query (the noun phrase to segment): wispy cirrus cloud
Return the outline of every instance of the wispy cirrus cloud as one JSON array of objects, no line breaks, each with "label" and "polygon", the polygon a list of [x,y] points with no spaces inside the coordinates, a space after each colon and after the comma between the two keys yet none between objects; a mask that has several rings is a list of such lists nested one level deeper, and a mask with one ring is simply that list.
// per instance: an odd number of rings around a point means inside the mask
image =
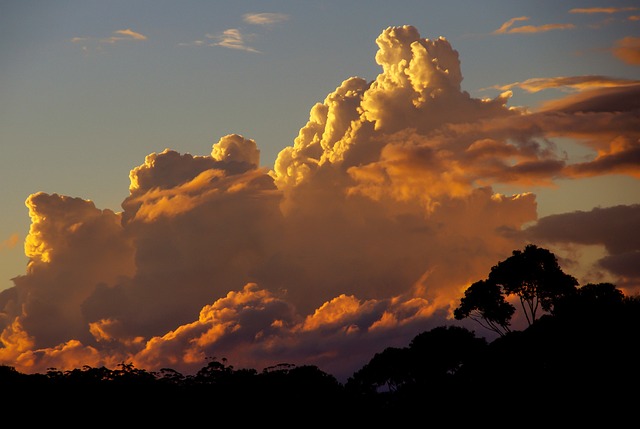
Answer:
[{"label": "wispy cirrus cloud", "polygon": [[259,53],[260,51],[246,44],[256,36],[253,34],[243,34],[240,29],[235,28],[225,29],[222,33],[214,35],[207,34],[208,38],[215,40],[214,45],[221,46],[227,48],[241,50],[249,52]]},{"label": "wispy cirrus cloud", "polygon": [[590,8],[574,8],[568,11],[569,13],[580,14],[597,14],[601,13],[608,14],[612,14],[622,12],[626,12],[640,10],[640,7],[592,7]]},{"label": "wispy cirrus cloud", "polygon": [[126,29],[124,30],[118,30],[114,32],[115,36],[110,37],[109,40],[113,42],[123,40],[147,40],[146,36],[140,33],[134,31],[130,29]]},{"label": "wispy cirrus cloud", "polygon": [[584,75],[582,76],[566,76],[543,78],[533,78],[520,82],[515,82],[503,85],[497,85],[492,88],[503,91],[510,90],[516,87],[520,88],[530,93],[538,92],[547,89],[557,88],[575,90],[579,91],[593,88],[633,86],[640,84],[640,81],[629,79],[618,79],[606,76],[596,75]]},{"label": "wispy cirrus cloud", "polygon": [[[599,28],[608,25],[610,25],[618,20],[613,15],[627,13],[640,10],[640,7],[592,7],[590,8],[574,8],[569,10],[569,13],[574,14],[593,15],[600,16],[604,15],[607,17],[600,22],[590,25],[591,28]],[[629,15],[623,20],[635,21],[640,19],[640,15]]]},{"label": "wispy cirrus cloud", "polygon": [[[219,46],[232,49],[255,53],[262,53],[249,43],[256,38],[257,34],[244,32],[241,28],[229,28],[221,32],[213,34],[209,33],[205,34],[205,39],[201,39],[186,43],[180,43],[181,46]],[[266,27],[289,19],[289,15],[280,13],[248,13],[243,15],[243,21],[248,24]]]},{"label": "wispy cirrus cloud", "polygon": [[189,42],[178,43],[179,46],[207,46],[212,47],[219,46],[231,49],[241,50],[247,52],[260,53],[260,51],[248,44],[257,35],[243,33],[239,28],[230,28],[216,34],[209,33],[205,34],[204,39],[200,39]]},{"label": "wispy cirrus cloud", "polygon": [[83,50],[87,51],[91,45],[100,48],[104,45],[112,45],[120,42],[133,41],[143,41],[147,40],[147,36],[144,35],[129,28],[125,29],[113,31],[111,36],[98,38],[90,36],[81,36],[70,38],[71,43],[82,45]]},{"label": "wispy cirrus cloud", "polygon": [[248,13],[243,15],[243,21],[250,24],[266,26],[285,21],[289,19],[289,15],[280,13]]},{"label": "wispy cirrus cloud", "polygon": [[524,33],[537,33],[555,30],[566,30],[575,28],[575,25],[570,23],[558,24],[545,24],[537,26],[530,25],[526,25],[514,27],[514,24],[519,21],[527,21],[531,18],[525,16],[515,17],[503,23],[501,27],[493,31],[492,34],[501,34]]}]

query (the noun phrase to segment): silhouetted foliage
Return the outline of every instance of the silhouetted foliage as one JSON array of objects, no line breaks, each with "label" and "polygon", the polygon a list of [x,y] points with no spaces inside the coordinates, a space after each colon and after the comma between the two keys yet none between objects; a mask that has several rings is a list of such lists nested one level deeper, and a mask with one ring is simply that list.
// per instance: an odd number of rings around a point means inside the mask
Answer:
[{"label": "silhouetted foliage", "polygon": [[464,297],[461,298],[460,305],[454,311],[454,316],[458,321],[468,317],[480,324],[480,325],[501,335],[510,332],[510,321],[515,311],[515,307],[506,301],[499,286],[492,282],[481,280],[474,283],[465,290]]},{"label": "silhouetted foliage", "polygon": [[[241,425],[271,422],[283,427],[335,424],[361,426],[403,426],[415,423],[417,417],[455,426],[477,423],[512,423],[512,418],[524,419],[529,425],[566,423],[570,425],[604,423],[608,428],[634,417],[640,378],[640,367],[636,363],[640,336],[640,297],[629,297],[611,283],[589,284],[576,288],[572,277],[559,272],[553,256],[532,246],[497,267],[488,280],[473,284],[455,315],[468,317],[474,311],[502,328],[508,327],[510,313],[495,286],[519,294],[531,312],[530,324],[522,331],[505,331],[491,343],[466,328],[455,326],[442,326],[417,334],[406,347],[389,347],[376,354],[344,384],[315,366],[283,363],[258,371],[250,368],[236,369],[225,361],[213,358],[194,375],[184,375],[170,368],[149,372],[124,361],[114,369],[86,367],[65,371],[50,367],[45,374],[22,374],[10,366],[0,366],[0,387],[6,395],[3,406],[8,410],[27,402],[41,416],[50,418],[70,409],[90,411],[104,425],[122,425],[124,420],[145,425],[161,423],[182,426],[201,423],[204,419],[231,416]],[[538,304],[547,313],[535,318]],[[504,274],[507,268],[521,271],[517,274]],[[528,261],[519,260],[527,250]]]},{"label": "silhouetted foliage", "polygon": [[488,280],[502,287],[506,296],[513,295],[518,296],[530,325],[536,320],[539,307],[544,311],[551,312],[557,300],[575,293],[578,282],[573,276],[564,273],[560,267],[554,254],[546,249],[530,244],[525,247],[524,251],[516,250],[512,252],[512,256],[492,267]]},{"label": "silhouetted foliage", "polygon": [[476,282],[467,289],[459,305],[454,311],[454,317],[459,320],[469,317],[489,329],[502,335],[510,331],[510,321],[515,311],[514,307],[505,298],[513,295],[517,296],[529,326],[537,320],[539,312],[553,312],[555,302],[575,294],[578,281],[572,276],[564,273],[560,267],[554,254],[548,250],[529,243],[524,250],[513,250],[512,256],[492,267],[487,279]]}]

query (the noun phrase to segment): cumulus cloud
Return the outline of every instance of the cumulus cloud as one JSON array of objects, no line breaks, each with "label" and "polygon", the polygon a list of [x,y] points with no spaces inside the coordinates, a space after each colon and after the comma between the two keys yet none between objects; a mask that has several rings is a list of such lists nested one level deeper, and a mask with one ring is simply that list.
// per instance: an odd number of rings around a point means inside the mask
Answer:
[{"label": "cumulus cloud", "polygon": [[[458,53],[445,38],[427,39],[411,26],[385,28],[376,40],[379,49],[375,57],[382,70],[373,81],[350,77],[314,106],[292,145],[281,150],[272,170],[260,166],[257,142],[235,133],[221,137],[203,157],[168,149],[149,155],[130,172],[129,194],[118,213],[97,208],[90,200],[37,192],[26,199],[32,224],[24,247],[30,263],[25,274],[14,279],[15,286],[0,293],[0,361],[28,372],[130,362],[150,370],[168,367],[184,372],[197,371],[211,357],[226,358],[236,367],[262,368],[280,363],[315,364],[343,379],[387,346],[405,346],[416,334],[442,324],[454,324],[451,314],[468,285],[486,276],[492,266],[535,237],[553,243],[600,243],[608,251],[597,266],[622,280],[630,291],[640,283],[630,268],[638,250],[637,242],[624,244],[624,226],[597,233],[580,217],[589,240],[566,232],[551,240],[552,219],[537,219],[536,197],[531,191],[508,195],[495,192],[495,185],[553,186],[556,180],[615,173],[636,177],[638,158],[626,155],[637,153],[639,137],[636,87],[608,87],[573,93],[535,112],[508,106],[510,90],[492,99],[475,99],[462,89],[462,74]],[[571,161],[553,140],[565,135],[593,151],[592,161]],[[618,217],[622,225],[634,227],[635,206],[630,214]],[[612,208],[608,219],[625,208]],[[567,77],[563,84],[580,81]]]}]

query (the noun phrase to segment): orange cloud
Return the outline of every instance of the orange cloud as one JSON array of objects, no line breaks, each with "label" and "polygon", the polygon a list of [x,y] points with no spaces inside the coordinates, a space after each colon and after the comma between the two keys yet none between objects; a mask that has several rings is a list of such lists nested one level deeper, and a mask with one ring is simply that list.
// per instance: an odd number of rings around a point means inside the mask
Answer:
[{"label": "orange cloud", "polygon": [[137,40],[147,40],[147,37],[144,35],[134,31],[130,29],[127,29],[123,30],[118,30],[113,33],[119,35],[123,36]]},{"label": "orange cloud", "polygon": [[619,59],[628,64],[635,65],[640,65],[640,37],[626,37],[617,41],[612,49],[613,54]]},{"label": "orange cloud", "polygon": [[528,92],[533,93],[552,88],[569,88],[575,90],[584,90],[592,88],[613,87],[621,87],[637,85],[640,81],[628,79],[615,79],[610,77],[597,75],[588,75],[584,76],[567,76],[547,78],[536,78],[528,79],[522,82],[517,82],[504,85],[495,86],[495,88],[503,91],[518,87],[523,89]]},{"label": "orange cloud", "polygon": [[574,8],[568,11],[570,13],[593,14],[600,13],[611,14],[615,13],[631,11],[640,10],[640,8],[636,7],[594,7],[590,8]]},{"label": "orange cloud", "polygon": [[8,238],[1,242],[0,243],[0,250],[6,249],[10,249],[15,247],[19,241],[19,235],[16,233],[12,233]]}]

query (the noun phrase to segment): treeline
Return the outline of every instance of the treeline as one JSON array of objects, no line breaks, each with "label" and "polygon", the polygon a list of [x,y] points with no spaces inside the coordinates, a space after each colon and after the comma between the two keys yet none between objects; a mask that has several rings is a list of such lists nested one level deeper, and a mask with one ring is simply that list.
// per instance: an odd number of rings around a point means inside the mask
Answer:
[{"label": "treeline", "polygon": [[[115,369],[86,367],[63,372],[53,368],[42,374],[23,374],[8,366],[0,367],[0,387],[5,397],[4,405],[30,403],[49,413],[65,408],[92,409],[104,419],[122,418],[124,411],[146,422],[166,423],[231,413],[242,423],[271,421],[285,427],[306,427],[330,424],[340,418],[338,426],[412,424],[417,420],[449,423],[454,426],[483,422],[502,427],[511,426],[506,419],[524,419],[524,427],[540,424],[606,423],[608,427],[617,427],[614,422],[637,422],[640,391],[640,297],[624,295],[615,285],[608,283],[590,284],[578,287],[565,277],[561,293],[550,293],[554,288],[545,279],[559,280],[545,271],[558,267],[529,258],[536,273],[528,272],[526,264],[517,264],[519,272],[509,276],[509,284],[496,274],[474,285],[456,311],[456,318],[476,317],[478,323],[490,322],[502,335],[490,342],[461,326],[442,326],[417,334],[405,348],[389,347],[376,354],[344,383],[314,366],[282,364],[259,371],[252,369],[236,369],[225,360],[212,359],[194,375],[184,375],[168,367],[153,373],[124,362]],[[508,329],[513,311],[505,305],[504,297],[518,292],[527,293],[520,301],[531,312],[528,327],[520,331]],[[547,251],[532,246],[497,265],[491,273],[505,274],[501,270],[526,254],[547,257]],[[519,278],[526,283],[526,291],[515,287]],[[536,314],[537,305],[544,305],[544,313]]]},{"label": "treeline", "polygon": [[[433,418],[484,419],[487,412],[501,414],[528,413],[539,416],[543,413],[601,417],[604,412],[614,418],[630,411],[636,416],[640,389],[640,298],[623,296],[612,284],[598,284],[579,288],[583,293],[557,308],[553,315],[544,315],[525,330],[510,332],[490,342],[461,326],[443,326],[418,334],[405,348],[385,348],[343,383],[316,367],[284,364],[258,371],[254,369],[235,369],[224,361],[212,360],[194,375],[184,375],[171,369],[150,372],[124,363],[115,369],[86,367],[65,371],[51,369],[44,374],[23,374],[8,366],[0,366],[0,384],[3,394],[31,403],[38,397],[41,402],[39,408],[71,406],[83,409],[92,404],[104,413],[105,402],[113,407],[104,418],[110,418],[140,401],[152,404],[154,410],[192,409],[193,415],[200,415],[213,407],[216,411],[245,410],[247,419],[274,418],[273,412],[296,412],[311,415],[319,422],[336,413],[353,421],[373,423],[400,419],[426,412]],[[159,419],[159,415],[151,413],[146,418]]]}]

